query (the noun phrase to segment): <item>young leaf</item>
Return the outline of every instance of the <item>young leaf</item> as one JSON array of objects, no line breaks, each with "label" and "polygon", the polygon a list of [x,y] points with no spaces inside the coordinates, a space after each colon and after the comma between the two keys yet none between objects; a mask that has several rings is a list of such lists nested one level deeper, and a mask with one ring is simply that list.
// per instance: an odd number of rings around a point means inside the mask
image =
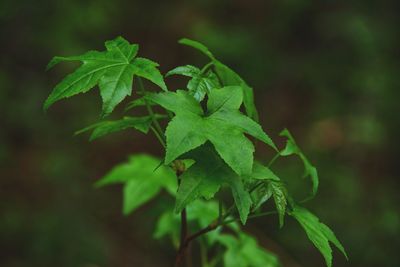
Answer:
[{"label": "young leaf", "polygon": [[189,82],[188,81],[187,87],[191,95],[193,95],[195,99],[199,102],[200,102],[204,99],[205,95],[210,93],[212,89],[221,88],[221,86],[216,76],[213,72],[210,71],[205,73],[200,73],[192,78]]},{"label": "young leaf", "polygon": [[265,184],[261,184],[263,185],[259,186],[250,193],[253,204],[253,206],[252,211],[256,211],[258,209],[266,202],[272,197],[272,192],[270,187]]},{"label": "young leaf", "polygon": [[215,67],[216,73],[222,82],[223,86],[239,86],[243,91],[244,101],[244,105],[246,110],[246,114],[254,120],[258,122],[258,113],[255,106],[254,101],[254,96],[253,89],[249,86],[246,83],[236,72],[216,59],[206,46],[197,41],[192,40],[184,38],[180,40],[179,39],[179,43],[192,47],[200,51],[211,59]]},{"label": "young leaf", "polygon": [[132,212],[138,207],[157,195],[160,190],[164,188],[172,194],[175,194],[176,188],[176,176],[172,169],[165,166],[161,166],[155,170],[155,169],[159,164],[160,160],[148,155],[136,155],[129,157],[128,162],[118,165],[115,167],[101,179],[96,184],[96,186],[101,186],[118,183],[124,183],[124,196],[123,211],[126,215]]},{"label": "young leaf", "polygon": [[290,214],[292,216],[296,219],[305,231],[309,239],[322,254],[328,267],[332,267],[332,250],[329,242],[333,243],[344,255],[347,260],[347,255],[342,244],[338,240],[330,228],[325,225],[326,224],[321,223],[317,217],[306,209],[298,206],[295,206]]},{"label": "young leaf", "polygon": [[304,173],[304,177],[310,176],[309,177],[311,178],[312,186],[312,191],[311,196],[307,199],[313,198],[316,194],[318,189],[319,181],[317,170],[309,161],[297,145],[293,137],[290,132],[286,129],[284,129],[280,134],[280,136],[283,136],[287,138],[287,142],[285,147],[283,151],[279,152],[281,156],[289,156],[294,154],[296,155],[302,160],[304,167],[305,172]]},{"label": "young leaf", "polygon": [[201,71],[200,69],[194,66],[190,65],[186,65],[184,66],[180,66],[173,69],[168,72],[167,72],[165,76],[168,77],[172,75],[180,75],[189,77],[193,77],[199,74]]},{"label": "young leaf", "polygon": [[103,116],[108,115],[126,96],[131,95],[133,79],[133,75],[141,76],[152,81],[165,90],[167,89],[157,68],[158,64],[143,58],[135,58],[138,50],[138,45],[130,43],[121,37],[117,37],[116,39],[105,42],[106,50],[102,52],[96,51],[90,51],[80,56],[64,57],[54,57],[47,66],[50,68],[62,61],[81,61],[82,65],[72,73],[66,76],[53,90],[44,103],[44,109],[48,109],[52,104],[59,100],[81,93],[85,93],[97,85],[99,86],[103,104],[102,112]]},{"label": "young leaf", "polygon": [[277,211],[278,211],[280,227],[283,227],[284,221],[284,217],[286,212],[287,200],[287,191],[285,187],[280,180],[278,176],[273,173],[268,167],[264,166],[259,163],[255,162],[252,173],[251,178],[258,180],[265,180],[265,183],[260,186],[253,194],[254,204],[255,204],[253,210],[255,210],[258,208],[272,196],[274,200]]},{"label": "young leaf", "polygon": [[[212,90],[209,95],[207,106],[207,113],[205,116],[199,103],[191,96],[187,92],[178,90],[175,94],[171,92],[165,93],[153,94],[148,96],[150,100],[177,114],[169,124],[166,131],[167,142],[167,146],[165,162],[168,164],[184,153],[202,145],[208,140],[212,143],[219,154],[224,160],[234,171],[240,175],[250,174],[253,163],[253,156],[254,148],[249,139],[244,136],[245,132],[263,141],[274,148],[276,147],[258,124],[242,114],[238,110],[242,103],[242,90],[238,87],[224,87],[224,88]],[[230,120],[224,118],[229,116]]]},{"label": "young leaf", "polygon": [[205,95],[215,88],[220,88],[221,86],[216,75],[212,71],[208,71],[203,73],[199,68],[189,65],[181,66],[174,69],[168,72],[166,76],[175,75],[181,75],[193,78],[188,82],[187,87],[191,95],[199,102],[200,102],[204,99]]},{"label": "young leaf", "polygon": [[286,198],[287,192],[286,194],[286,189],[283,185],[283,184],[279,182],[272,181],[268,183],[268,187],[269,187],[272,193],[277,211],[278,211],[280,228],[282,228],[284,224],[284,218],[286,211],[287,202]]},{"label": "young leaf", "polygon": [[[123,119],[111,121],[103,121],[89,126],[76,132],[75,134],[81,134],[81,133],[93,130],[89,140],[91,141],[101,137],[108,134],[127,129],[132,128],[136,129],[144,133],[148,132],[152,122],[152,116],[145,116],[143,117],[124,117]],[[156,113],[155,118],[163,118],[165,117]]]},{"label": "young leaf", "polygon": [[181,182],[177,193],[176,200],[175,212],[179,213],[184,208],[195,199],[202,197],[208,199],[212,198],[222,185],[227,185],[231,188],[232,194],[240,216],[242,223],[245,224],[251,205],[251,199],[249,193],[244,188],[242,178],[232,171],[214,151],[214,149],[208,144],[186,154],[185,157],[195,160],[195,163],[180,176]]}]

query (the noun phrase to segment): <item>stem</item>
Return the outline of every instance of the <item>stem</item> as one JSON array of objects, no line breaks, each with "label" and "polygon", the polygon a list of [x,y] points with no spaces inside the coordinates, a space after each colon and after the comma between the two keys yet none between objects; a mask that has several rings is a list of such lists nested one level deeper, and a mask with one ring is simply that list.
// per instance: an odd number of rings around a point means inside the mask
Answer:
[{"label": "stem", "polygon": [[280,152],[278,152],[269,162],[267,165],[268,169],[280,156]]},{"label": "stem", "polygon": [[[141,78],[139,77],[136,79],[138,80],[139,88],[143,95],[147,110],[152,119],[152,121],[155,127],[155,129],[158,133],[159,137],[156,138],[163,137],[162,139],[164,140],[165,139],[164,136],[163,131],[153,111],[151,106],[148,102],[145,97],[145,91],[143,83]],[[163,141],[162,143],[165,148],[165,142]]]},{"label": "stem", "polygon": [[181,241],[180,239],[181,247],[185,242],[187,234],[187,220],[186,209],[183,209],[181,213]]},{"label": "stem", "polygon": [[215,221],[206,227],[202,229],[187,237],[185,242],[184,246],[188,246],[190,242],[196,239],[204,234],[205,234],[216,229],[216,228],[220,226],[217,221]]},{"label": "stem", "polygon": [[213,66],[214,63],[212,62],[207,63],[202,69],[201,68],[200,74],[204,74],[209,68]]},{"label": "stem", "polygon": [[[188,234],[187,216],[186,209],[185,207],[181,212],[181,223],[180,240],[180,244],[176,258],[175,262],[175,266],[180,266],[182,262],[182,259],[185,257],[186,251],[188,247],[188,243],[186,242]],[[183,173],[185,171],[185,167],[184,164],[180,161],[175,161],[174,164],[174,168],[177,176],[178,182],[178,187],[180,184],[180,178],[179,178]],[[191,265],[190,260],[191,259],[187,257],[186,259],[187,261],[186,265],[189,266]]]},{"label": "stem", "polygon": [[152,126],[150,128],[155,135],[156,137],[164,148],[165,150],[166,146],[165,142],[156,129]]},{"label": "stem", "polygon": [[[277,214],[277,211],[267,211],[269,212],[264,212],[257,214],[255,214],[248,216],[248,219],[256,218],[270,215],[275,214]],[[235,218],[233,219],[227,220],[223,222],[222,222],[221,226],[224,225],[237,221],[241,220],[239,218]]]}]

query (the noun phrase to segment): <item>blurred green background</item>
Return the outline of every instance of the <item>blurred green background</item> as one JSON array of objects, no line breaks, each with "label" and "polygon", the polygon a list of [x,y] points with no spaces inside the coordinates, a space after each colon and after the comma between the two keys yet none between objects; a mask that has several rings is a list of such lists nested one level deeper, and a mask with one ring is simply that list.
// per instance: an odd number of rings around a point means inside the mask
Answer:
[{"label": "blurred green background", "polygon": [[[348,263],[336,250],[333,266],[400,266],[399,158],[400,112],[399,1],[328,1],[284,0],[276,1],[236,0],[149,1],[107,0],[86,1],[70,0],[0,0],[0,7],[0,248],[0,267],[34,266],[86,267],[105,266],[170,266],[175,254],[169,243],[150,239],[158,215],[157,204],[153,202],[126,218],[121,215],[121,187],[94,189],[92,184],[115,164],[125,160],[130,153],[145,152],[162,157],[156,139],[131,131],[113,135],[91,143],[83,136],[73,137],[74,131],[98,120],[101,104],[97,90],[56,104],[44,115],[41,105],[53,87],[75,65],[62,64],[50,72],[43,71],[53,55],[76,55],[91,49],[103,49],[103,41],[122,35],[131,42],[140,44],[140,55],[159,62],[163,73],[180,64],[205,63],[205,58],[195,51],[178,45],[177,40],[184,36],[202,41],[224,62],[240,73],[255,89],[256,101],[264,129],[277,139],[281,128],[288,127],[311,160],[319,169],[321,187],[317,198],[306,205],[334,230],[346,248],[351,259]],[[244,230],[257,236],[259,243],[278,254],[285,267],[323,266],[323,260],[298,225],[289,219],[283,229],[279,230],[274,217],[251,220]],[[308,185],[296,175],[301,166],[298,161],[278,162],[277,169],[301,193]],[[259,158],[267,158],[269,152],[258,149]],[[174,86],[175,78],[167,78],[167,85]]]}]

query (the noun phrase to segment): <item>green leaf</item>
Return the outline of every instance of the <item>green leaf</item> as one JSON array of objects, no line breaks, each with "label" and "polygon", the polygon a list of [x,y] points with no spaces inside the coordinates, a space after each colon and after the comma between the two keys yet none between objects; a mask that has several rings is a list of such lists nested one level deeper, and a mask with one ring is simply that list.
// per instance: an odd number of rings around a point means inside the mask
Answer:
[{"label": "green leaf", "polygon": [[[257,123],[246,117],[238,111],[242,102],[242,90],[238,87],[224,87],[224,88],[212,90],[209,95],[207,106],[208,110],[205,116],[202,109],[198,102],[191,96],[187,92],[179,90],[175,93],[171,92],[165,93],[153,94],[148,96],[150,100],[177,114],[169,124],[166,131],[167,143],[167,148],[165,162],[168,164],[181,155],[203,144],[208,140],[213,144],[216,150],[221,157],[234,171],[240,175],[250,174],[252,170],[254,146],[244,134],[245,133],[249,134],[275,147],[268,137]],[[225,116],[232,119],[226,121]]]},{"label": "green leaf", "polygon": [[211,199],[219,189],[223,182],[222,177],[226,175],[223,169],[223,162],[208,144],[203,146],[184,155],[185,158],[189,158],[195,161],[180,177],[181,182],[179,186],[176,198],[175,211],[177,213],[181,212],[188,204],[199,197],[203,197],[207,199]]},{"label": "green leaf", "polygon": [[121,57],[124,57],[128,62],[132,60],[137,54],[138,50],[138,45],[132,45],[123,38],[121,37],[117,37],[116,39],[108,41],[105,42],[105,47],[106,47],[108,51],[118,51]]},{"label": "green leaf", "polygon": [[204,99],[205,95],[210,93],[213,89],[220,88],[221,88],[221,86],[216,76],[213,72],[210,71],[206,73],[200,73],[192,78],[189,82],[188,81],[187,87],[191,95],[199,102],[200,102]]},{"label": "green leaf", "polygon": [[271,147],[276,151],[279,151],[275,145],[270,137],[265,133],[260,125],[256,122],[238,111],[233,110],[229,112],[219,112],[214,115],[215,119],[233,124],[240,128],[244,132],[260,140]]},{"label": "green leaf", "polygon": [[299,148],[290,132],[286,129],[284,129],[280,134],[280,136],[283,136],[287,138],[287,142],[285,147],[283,151],[280,152],[280,155],[283,156],[297,155],[302,161],[303,163],[305,172],[304,173],[304,177],[310,177],[312,184],[312,191],[311,196],[307,199],[313,198],[316,194],[318,190],[319,181],[317,169],[313,166]]},{"label": "green leaf", "polygon": [[175,212],[179,213],[185,207],[194,200],[200,197],[204,197],[206,200],[212,198],[222,185],[228,185],[231,189],[233,197],[241,219],[242,223],[245,224],[248,216],[251,204],[251,199],[249,194],[244,188],[242,178],[232,171],[215,152],[210,145],[206,145],[185,154],[185,158],[191,158],[196,162],[180,176],[181,181],[176,198]]},{"label": "green leaf", "polygon": [[218,237],[219,242],[228,249],[224,252],[224,266],[227,267],[276,267],[280,266],[278,259],[275,255],[259,246],[254,238],[250,236],[243,233],[239,233],[238,238],[231,235],[223,234]]},{"label": "green leaf", "polygon": [[99,81],[100,94],[102,98],[103,104],[102,115],[103,117],[111,113],[113,110],[126,96],[131,94],[133,81],[132,79],[134,72],[134,67],[127,62],[127,64],[122,65],[113,67],[108,69],[103,75]]},{"label": "green leaf", "polygon": [[138,49],[138,45],[131,45],[121,37],[118,37],[114,40],[106,42],[107,52],[90,51],[80,56],[66,57],[56,57],[49,63],[48,68],[49,68],[62,61],[78,60],[84,62],[76,71],[69,75],[56,86],[44,104],[44,108],[46,109],[55,102],[63,98],[69,97],[79,93],[87,92],[97,84],[99,84],[103,100],[103,113],[109,113],[126,95],[130,95],[132,88],[132,81],[133,69],[130,65],[130,62],[136,54]]},{"label": "green leaf", "polygon": [[259,180],[269,180],[280,181],[280,178],[272,172],[270,168],[267,167],[256,161],[255,161],[253,165],[252,174],[251,173],[251,178]]},{"label": "green leaf", "polygon": [[197,221],[199,228],[203,228],[207,226],[215,220],[218,216],[219,207],[218,202],[211,200],[206,201],[199,199],[197,199],[187,206],[187,219],[190,221]]},{"label": "green leaf", "polygon": [[173,69],[168,72],[167,72],[165,76],[168,77],[172,75],[181,75],[189,77],[193,77],[197,76],[200,72],[201,70],[198,68],[194,66],[190,65],[186,65],[184,66],[180,66]]},{"label": "green leaf", "polygon": [[183,38],[178,41],[181,44],[189,46],[194,48],[200,51],[207,56],[212,60],[214,60],[215,59],[213,55],[206,46],[202,44],[199,42],[186,38]]},{"label": "green leaf", "polygon": [[150,94],[146,96],[146,98],[160,105],[166,109],[171,111],[178,115],[183,115],[192,113],[195,115],[202,116],[204,112],[202,108],[194,98],[185,91],[181,90],[177,90],[176,92],[169,92],[154,94]]},{"label": "green leaf", "polygon": [[191,65],[187,65],[185,66],[181,66],[174,69],[168,72],[166,76],[175,75],[181,75],[193,78],[188,82],[187,87],[191,95],[199,102],[200,102],[204,99],[205,95],[209,93],[213,89],[221,87],[217,77],[212,71],[207,71],[203,73],[203,71],[196,67]]},{"label": "green leaf", "polygon": [[332,267],[332,250],[329,242],[333,243],[344,255],[347,260],[347,255],[343,247],[329,227],[319,221],[317,217],[306,209],[298,206],[295,206],[290,214],[292,216],[296,219],[305,231],[309,239],[322,254],[328,267]]},{"label": "green leaf", "polygon": [[244,98],[244,104],[247,115],[254,120],[257,121],[259,120],[258,113],[254,101],[254,96],[253,89],[234,71],[227,66],[222,63],[218,61],[215,61],[215,70],[218,76],[221,80],[224,86],[238,86],[242,89]]},{"label": "green leaf", "polygon": [[187,155],[196,161],[194,164],[180,176],[181,183],[178,190],[176,198],[175,212],[178,213],[182,211],[186,206],[194,200],[200,197],[203,197],[210,200],[220,188],[223,182],[223,176],[226,175],[223,168],[223,163],[215,153],[211,153],[205,149],[198,149]]},{"label": "green leaf", "polygon": [[209,99],[207,103],[207,113],[212,114],[221,110],[225,111],[234,110],[238,110],[242,104],[243,100],[243,95],[239,87],[232,86],[230,87],[225,87],[218,90],[214,90],[210,95]]},{"label": "green leaf", "polygon": [[252,212],[257,210],[266,202],[272,197],[272,192],[270,187],[265,184],[261,184],[263,185],[259,186],[250,193],[253,204]]},{"label": "green leaf", "polygon": [[206,46],[197,41],[192,40],[184,38],[180,40],[179,39],[179,43],[192,47],[200,51],[211,59],[215,67],[215,70],[223,85],[224,86],[239,86],[243,91],[244,101],[244,105],[246,110],[246,114],[254,120],[258,122],[258,113],[255,106],[254,101],[254,96],[253,89],[233,70],[216,59]]},{"label": "green leaf", "polygon": [[148,59],[144,58],[137,58],[132,62],[132,66],[136,75],[144,78],[149,80],[160,87],[161,88],[165,91],[169,91],[168,90],[163,79],[163,77],[157,68],[159,64]]},{"label": "green leaf", "polygon": [[166,150],[165,163],[168,164],[170,163],[181,155],[203,144],[207,141],[207,137],[202,133],[202,128],[204,124],[202,119],[200,116],[190,113],[185,114],[181,114],[174,117],[169,123],[166,129],[165,133],[167,141],[167,146]]},{"label": "green leaf", "polygon": [[249,192],[245,190],[245,188],[243,182],[240,177],[236,175],[232,175],[230,179],[225,180],[225,181],[231,188],[232,193],[235,203],[236,206],[238,210],[240,219],[243,225],[246,224],[247,218],[250,211],[250,208],[252,204],[251,198]]},{"label": "green leaf", "polygon": [[86,92],[98,85],[99,87],[103,103],[102,116],[108,115],[126,96],[131,95],[134,74],[147,78],[166,90],[166,88],[161,75],[156,68],[157,64],[151,61],[140,58],[135,58],[138,50],[138,45],[130,43],[121,37],[117,37],[115,40],[105,41],[106,51],[90,51],[80,56],[64,57],[54,57],[48,65],[48,69],[63,61],[81,61],[82,65],[73,72],[65,77],[53,90],[44,103],[44,109],[48,109],[53,104],[59,100],[73,96],[77,94]]},{"label": "green leaf", "polygon": [[123,191],[123,212],[126,216],[133,211],[141,205],[153,198],[159,193],[160,189],[159,185],[154,184],[154,181],[147,179],[133,179],[126,182]]},{"label": "green leaf", "polygon": [[251,176],[252,179],[260,180],[264,180],[266,182],[260,186],[253,192],[252,196],[254,205],[253,210],[256,210],[272,196],[274,200],[275,204],[279,217],[279,221],[280,227],[283,227],[284,221],[284,217],[286,212],[287,200],[287,191],[285,187],[282,183],[279,177],[275,174],[267,167],[257,162],[255,162],[253,166],[253,170]]},{"label": "green leaf", "polygon": [[[152,122],[151,116],[147,116],[143,117],[124,117],[123,119],[111,121],[104,121],[94,124],[76,132],[75,134],[80,134],[84,132],[91,131],[92,129],[92,133],[90,137],[90,141],[94,140],[108,134],[127,129],[131,128],[136,129],[144,133],[148,132]],[[165,117],[156,113],[155,118],[163,118]]]},{"label": "green leaf", "polygon": [[287,201],[286,194],[287,196],[286,189],[281,182],[272,181],[268,183],[268,187],[269,187],[272,193],[277,211],[278,211],[280,228],[282,228],[284,224],[284,218],[286,211]]},{"label": "green leaf", "polygon": [[123,210],[124,214],[128,214],[157,195],[159,191],[163,188],[173,195],[175,194],[177,185],[176,184],[176,176],[172,169],[165,166],[161,166],[156,169],[159,164],[160,160],[148,155],[141,154],[141,155],[130,156],[128,162],[120,164],[115,167],[101,179],[96,184],[96,186],[103,186],[111,184],[121,183],[124,184],[124,195]]}]

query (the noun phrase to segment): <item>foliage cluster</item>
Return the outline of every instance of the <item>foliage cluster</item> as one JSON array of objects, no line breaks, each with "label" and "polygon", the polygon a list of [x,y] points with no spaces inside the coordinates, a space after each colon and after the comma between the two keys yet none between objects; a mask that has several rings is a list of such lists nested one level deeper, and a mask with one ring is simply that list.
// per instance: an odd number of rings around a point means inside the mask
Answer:
[{"label": "foliage cluster", "polygon": [[[168,72],[165,77],[176,75],[188,77],[187,89],[169,91],[155,61],[137,56],[139,45],[131,44],[122,37],[118,37],[105,43],[106,51],[90,51],[80,56],[64,57],[54,57],[49,64],[48,69],[63,61],[82,61],[81,65],[58,84],[44,103],[45,110],[59,100],[87,91],[98,86],[102,100],[101,121],[77,132],[91,132],[90,141],[114,132],[132,128],[144,133],[152,131],[165,151],[165,156],[162,160],[146,154],[131,155],[127,162],[117,165],[95,185],[102,186],[119,183],[123,185],[123,213],[127,215],[165,190],[175,199],[174,211],[168,209],[160,216],[154,235],[157,239],[168,235],[178,251],[176,265],[181,264],[190,243],[195,240],[201,244],[203,266],[215,266],[222,261],[225,266],[280,266],[277,257],[259,246],[254,238],[241,231],[239,222],[244,225],[251,218],[277,214],[280,228],[283,228],[286,214],[298,221],[310,240],[322,254],[328,267],[332,265],[332,243],[347,257],[344,248],[330,229],[302,205],[316,195],[318,188],[318,173],[296,143],[290,132],[285,128],[279,135],[287,140],[285,147],[279,149],[258,123],[258,115],[254,102],[253,89],[233,70],[221,62],[200,42],[182,38],[179,43],[197,49],[209,58],[210,62],[201,68],[191,65],[179,66]],[[297,156],[304,165],[304,177],[308,177],[312,185],[307,199],[296,200],[290,193],[284,180],[270,169],[275,161],[290,156]],[[104,120],[124,99],[131,95],[134,87],[138,89],[133,100],[126,105],[125,113],[133,113],[139,107],[145,107],[148,114],[144,116],[127,115],[118,120]],[[266,164],[254,159],[254,143],[257,139],[275,152],[275,156]],[[146,89],[142,79],[148,80],[161,88],[161,92],[152,92]],[[233,200],[231,205],[227,205],[221,196],[223,192],[230,192]],[[264,210],[268,201],[274,201],[275,210]],[[153,110],[157,105],[166,112],[158,113]],[[223,248],[221,253],[212,253],[216,247]]]}]

